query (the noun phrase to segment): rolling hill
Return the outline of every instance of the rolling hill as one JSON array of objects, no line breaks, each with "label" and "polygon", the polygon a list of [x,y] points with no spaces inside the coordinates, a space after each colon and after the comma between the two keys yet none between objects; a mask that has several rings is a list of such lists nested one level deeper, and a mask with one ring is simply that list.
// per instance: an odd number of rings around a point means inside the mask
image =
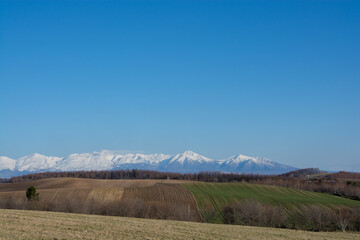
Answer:
[{"label": "rolling hill", "polygon": [[224,219],[221,211],[226,205],[234,202],[247,200],[251,201],[255,201],[276,206],[280,206],[289,209],[305,205],[309,205],[313,204],[335,208],[340,207],[360,207],[360,201],[352,200],[328,194],[314,192],[281,187],[257,184],[239,183],[217,183],[195,182],[183,184],[188,190],[192,192],[196,199],[199,206],[200,211],[205,212],[210,209],[215,211],[216,216],[211,219],[204,219],[210,222],[224,223]]},{"label": "rolling hill", "polygon": [[[17,183],[6,183],[0,184],[0,208],[11,208],[20,209],[29,208],[37,210],[83,213],[140,217],[200,221],[201,217],[198,210],[196,201],[191,193],[182,185],[183,181],[169,180],[106,180],[90,179],[68,178],[53,178]],[[40,199],[29,206],[25,194],[25,190],[30,186],[35,186],[40,195]]]},{"label": "rolling hill", "polygon": [[[219,183],[171,180],[111,180],[68,178],[55,178],[15,183],[0,183],[0,208],[31,209],[53,211],[125,216],[194,221],[203,221],[221,223],[226,222],[223,215],[224,207],[232,203],[246,201],[252,201],[280,207],[287,211],[304,206],[315,205],[331,208],[360,208],[360,202],[327,194],[274,186],[234,182],[230,183]],[[30,186],[35,186],[40,194],[40,200],[28,205],[25,195],[25,189]],[[213,211],[215,215],[210,218],[205,214],[209,211]]]}]

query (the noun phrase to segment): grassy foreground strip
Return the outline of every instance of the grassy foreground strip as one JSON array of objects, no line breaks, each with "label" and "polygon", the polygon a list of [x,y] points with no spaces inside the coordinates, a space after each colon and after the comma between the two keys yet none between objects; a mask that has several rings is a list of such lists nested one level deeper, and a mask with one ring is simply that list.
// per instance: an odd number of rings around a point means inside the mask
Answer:
[{"label": "grassy foreground strip", "polygon": [[311,232],[281,229],[215,224],[161,220],[140,219],[105,216],[49,212],[0,209],[0,239],[271,239],[356,239],[360,239],[360,234],[356,233],[328,232]]}]

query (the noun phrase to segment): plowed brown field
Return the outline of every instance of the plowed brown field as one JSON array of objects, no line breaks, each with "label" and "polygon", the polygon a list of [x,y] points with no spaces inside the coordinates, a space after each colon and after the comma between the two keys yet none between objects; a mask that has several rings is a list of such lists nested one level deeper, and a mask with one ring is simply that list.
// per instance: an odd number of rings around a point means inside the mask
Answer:
[{"label": "plowed brown field", "polygon": [[[51,179],[44,179],[27,182],[4,184],[0,184],[0,208],[28,209],[58,211],[65,212],[90,213],[112,215],[132,216],[154,218],[164,218],[196,221],[201,219],[196,202],[191,192],[181,185],[184,181],[168,180],[105,180],[91,179],[69,178],[55,178]],[[34,202],[30,206],[24,193],[29,186],[35,186],[40,195],[39,201]]]},{"label": "plowed brown field", "polygon": [[176,212],[177,210],[177,214],[182,215],[188,220],[197,221],[201,220],[196,201],[194,197],[190,191],[186,189],[183,185],[179,184],[163,183],[158,183],[152,186],[142,187],[131,187],[125,188],[123,199],[125,201],[130,201],[134,199],[142,200],[147,204],[151,204],[157,206],[164,207],[167,211]]}]

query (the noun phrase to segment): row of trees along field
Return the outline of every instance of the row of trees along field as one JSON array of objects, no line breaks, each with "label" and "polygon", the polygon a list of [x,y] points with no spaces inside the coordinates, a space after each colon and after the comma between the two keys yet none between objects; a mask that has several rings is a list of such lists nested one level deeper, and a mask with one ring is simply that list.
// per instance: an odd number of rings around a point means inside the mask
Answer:
[{"label": "row of trees along field", "polygon": [[312,191],[332,194],[357,200],[360,200],[360,173],[354,173],[341,172],[329,175],[325,178],[317,178],[311,179],[299,177],[291,177],[279,175],[267,175],[245,174],[226,173],[216,172],[205,172],[184,174],[133,169],[133,170],[99,171],[83,171],[61,172],[48,172],[24,175],[7,179],[2,179],[2,182],[7,182],[11,183],[29,181],[47,178],[62,178],[66,177],[77,178],[106,179],[163,179],[186,180],[212,182],[233,182],[233,181],[264,184]]},{"label": "row of trees along field", "polygon": [[335,231],[339,230],[360,231],[360,208],[348,208],[344,207],[338,208],[332,208],[322,205],[302,205],[297,208],[289,209],[262,203],[253,200],[251,201],[235,202],[227,205],[222,210],[222,214],[226,223],[233,224],[256,226],[271,227],[298,229],[312,231]]}]

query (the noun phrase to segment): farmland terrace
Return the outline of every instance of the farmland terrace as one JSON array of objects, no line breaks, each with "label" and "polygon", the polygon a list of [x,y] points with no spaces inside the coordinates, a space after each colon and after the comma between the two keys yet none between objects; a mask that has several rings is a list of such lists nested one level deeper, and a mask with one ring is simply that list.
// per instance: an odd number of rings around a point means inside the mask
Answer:
[{"label": "farmland terrace", "polygon": [[[52,178],[14,183],[0,183],[0,208],[9,209],[36,210],[76,213],[158,219],[179,220],[197,222],[224,223],[298,229],[317,231],[329,231],[340,230],[339,223],[339,217],[346,216],[345,221],[348,223],[343,230],[359,231],[359,212],[360,202],[328,194],[267,185],[244,183],[222,183],[176,180],[145,180],[139,179],[121,180],[88,179],[80,178]],[[29,202],[25,195],[25,190],[30,186],[34,186],[40,194],[39,200]]]}]

